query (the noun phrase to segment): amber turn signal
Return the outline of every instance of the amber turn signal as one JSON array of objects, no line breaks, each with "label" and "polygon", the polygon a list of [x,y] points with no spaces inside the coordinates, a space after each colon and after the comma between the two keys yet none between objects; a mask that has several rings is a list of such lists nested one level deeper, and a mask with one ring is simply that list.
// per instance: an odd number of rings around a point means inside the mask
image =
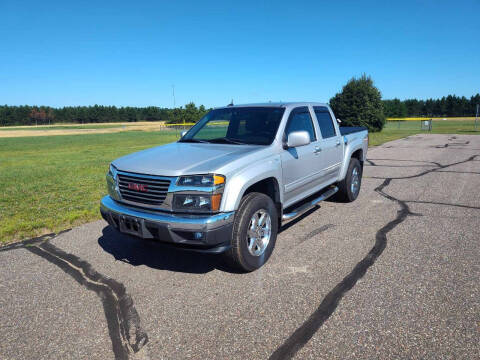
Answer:
[{"label": "amber turn signal", "polygon": [[211,210],[213,211],[217,211],[219,210],[222,196],[222,194],[213,194],[211,198]]},{"label": "amber turn signal", "polygon": [[225,177],[220,175],[214,175],[214,185],[224,184],[225,182]]}]

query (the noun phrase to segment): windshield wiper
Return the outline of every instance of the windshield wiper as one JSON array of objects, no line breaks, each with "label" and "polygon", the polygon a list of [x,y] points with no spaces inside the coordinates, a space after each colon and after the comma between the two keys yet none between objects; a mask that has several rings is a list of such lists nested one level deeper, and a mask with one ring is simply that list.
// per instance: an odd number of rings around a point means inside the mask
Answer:
[{"label": "windshield wiper", "polygon": [[209,141],[212,143],[228,143],[241,145],[248,144],[248,143],[240,141],[240,140],[223,137],[224,138],[220,138],[212,139]]},{"label": "windshield wiper", "polygon": [[209,143],[209,141],[196,139],[183,139],[179,140],[179,142],[183,142],[200,143]]}]

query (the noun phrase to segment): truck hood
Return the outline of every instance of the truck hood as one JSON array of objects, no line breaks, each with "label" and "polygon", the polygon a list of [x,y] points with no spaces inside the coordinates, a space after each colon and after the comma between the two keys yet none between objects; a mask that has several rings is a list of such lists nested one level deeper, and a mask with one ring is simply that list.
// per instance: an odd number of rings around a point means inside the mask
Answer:
[{"label": "truck hood", "polygon": [[212,173],[223,166],[244,156],[253,152],[261,150],[265,146],[255,145],[242,145],[195,143],[179,143],[177,142],[148,149],[127,155],[113,161],[113,165],[119,170],[129,172],[144,174],[166,176],[173,176],[208,173]]}]

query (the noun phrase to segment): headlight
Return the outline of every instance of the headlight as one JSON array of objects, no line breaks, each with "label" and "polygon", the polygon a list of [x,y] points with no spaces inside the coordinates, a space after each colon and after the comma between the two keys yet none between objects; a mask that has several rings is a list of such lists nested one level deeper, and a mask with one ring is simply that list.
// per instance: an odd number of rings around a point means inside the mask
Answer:
[{"label": "headlight", "polygon": [[174,211],[193,212],[214,212],[219,211],[225,182],[225,177],[221,175],[211,174],[207,174],[205,175],[199,175],[181,176],[177,181],[177,193],[174,193],[172,205]]},{"label": "headlight", "polygon": [[110,164],[109,169],[109,175],[110,175],[115,179],[117,175],[117,169],[114,165]]},{"label": "headlight", "polygon": [[206,175],[201,175],[183,176],[179,177],[177,182],[177,186],[185,186],[206,187],[210,187],[226,183],[225,182],[225,177],[220,175],[208,174]]},{"label": "headlight", "polygon": [[204,194],[200,195],[194,194],[175,194],[173,200],[173,210],[179,211],[194,212],[204,212],[219,211],[220,205],[222,194]]},{"label": "headlight", "polygon": [[109,194],[112,198],[116,200],[120,200],[119,190],[117,178],[117,173],[118,171],[116,167],[111,164],[110,163],[109,170],[106,176],[107,184],[107,189]]}]

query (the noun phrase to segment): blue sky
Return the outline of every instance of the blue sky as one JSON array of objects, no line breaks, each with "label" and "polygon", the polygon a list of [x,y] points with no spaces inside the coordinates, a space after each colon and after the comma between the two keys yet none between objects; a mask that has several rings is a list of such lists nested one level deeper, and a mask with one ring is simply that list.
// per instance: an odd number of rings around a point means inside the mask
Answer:
[{"label": "blue sky", "polygon": [[190,101],[208,106],[219,106],[229,103],[232,97],[235,103],[306,100],[327,102],[352,77],[365,73],[371,75],[385,98],[434,98],[449,94],[470,96],[480,91],[480,0],[434,1],[245,1],[38,1],[0,0],[0,103],[12,105],[29,104],[57,106],[98,104],[124,106],[173,106],[172,84],[175,84],[176,102],[180,106]]}]

